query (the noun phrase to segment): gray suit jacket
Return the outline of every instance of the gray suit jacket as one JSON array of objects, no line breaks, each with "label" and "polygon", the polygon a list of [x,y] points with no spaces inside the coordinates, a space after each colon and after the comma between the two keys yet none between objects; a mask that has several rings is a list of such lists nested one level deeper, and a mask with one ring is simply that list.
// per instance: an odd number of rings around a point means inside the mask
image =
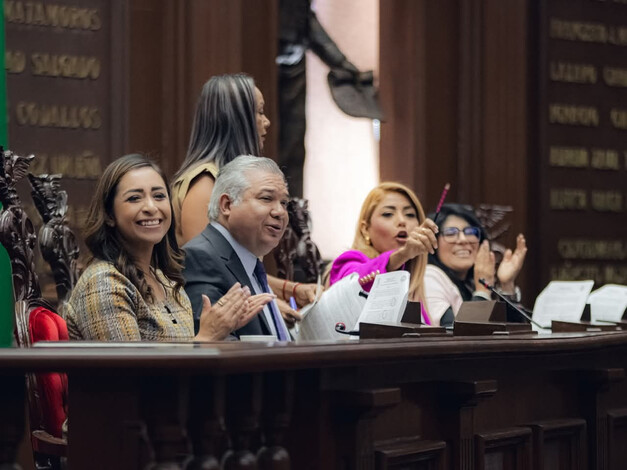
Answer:
[{"label": "gray suit jacket", "polygon": [[[185,290],[191,302],[194,315],[195,330],[198,331],[200,314],[202,310],[202,294],[207,295],[213,305],[238,281],[242,286],[248,286],[253,294],[255,292],[240,260],[230,244],[219,231],[211,225],[207,225],[203,232],[188,242],[183,248],[186,254],[185,263],[183,274],[186,282]],[[233,334],[238,338],[242,335],[272,334],[262,313],[258,315]]]}]

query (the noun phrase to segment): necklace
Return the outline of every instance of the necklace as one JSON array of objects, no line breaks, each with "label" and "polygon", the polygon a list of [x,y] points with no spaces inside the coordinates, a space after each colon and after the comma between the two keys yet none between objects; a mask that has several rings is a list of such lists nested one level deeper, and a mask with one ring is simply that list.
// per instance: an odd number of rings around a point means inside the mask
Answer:
[{"label": "necklace", "polygon": [[161,288],[163,295],[163,305],[165,309],[169,315],[171,320],[174,325],[178,323],[173,313],[168,304],[167,296],[167,292],[165,286],[161,283],[157,277],[155,269],[151,267],[149,271],[150,276],[157,285]]}]

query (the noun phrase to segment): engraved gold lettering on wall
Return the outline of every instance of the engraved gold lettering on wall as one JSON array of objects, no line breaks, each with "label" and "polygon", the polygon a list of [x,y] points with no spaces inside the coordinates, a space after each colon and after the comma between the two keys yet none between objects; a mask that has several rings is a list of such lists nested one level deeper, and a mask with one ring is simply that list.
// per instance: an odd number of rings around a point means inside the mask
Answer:
[{"label": "engraved gold lettering on wall", "polygon": [[608,26],[608,43],[615,45],[622,46],[627,46],[627,26]]},{"label": "engraved gold lettering on wall", "polygon": [[26,57],[23,51],[5,50],[5,68],[8,73],[18,74],[23,72],[25,70],[26,62]]},{"label": "engraved gold lettering on wall", "polygon": [[98,179],[102,173],[102,167],[100,157],[90,150],[85,150],[77,155],[59,154],[49,155],[45,153],[37,153],[35,159],[31,164],[30,171],[35,174],[62,174],[64,178],[83,179]]},{"label": "engraved gold lettering on wall", "polygon": [[584,106],[568,104],[549,104],[549,122],[555,124],[579,126],[598,127],[599,123],[599,113],[597,107]]},{"label": "engraved gold lettering on wall", "polygon": [[4,12],[6,21],[13,24],[46,27],[93,31],[97,31],[101,28],[102,24],[99,10],[92,8],[81,8],[74,5],[69,5],[57,3],[5,0],[4,3]]},{"label": "engraved gold lettering on wall", "polygon": [[615,261],[627,260],[627,241],[615,239],[602,239],[598,240],[565,238],[557,241],[557,249],[560,256],[564,259],[572,259],[587,260],[591,259],[602,260],[617,260]]},{"label": "engraved gold lettering on wall", "polygon": [[611,149],[592,149],[591,154],[592,154],[590,164],[591,168],[606,170],[620,170],[620,165],[619,152],[615,150]]},{"label": "engraved gold lettering on wall", "polygon": [[550,166],[556,167],[587,168],[589,163],[589,154],[587,149],[583,147],[573,147],[551,146],[549,154]]},{"label": "engraved gold lettering on wall", "polygon": [[621,109],[613,108],[610,112],[610,117],[612,124],[615,128],[627,130],[627,109]]},{"label": "engraved gold lettering on wall", "polygon": [[627,69],[623,68],[609,67],[605,66],[607,67],[603,67],[603,77],[604,81],[608,86],[617,87],[627,87]]},{"label": "engraved gold lettering on wall", "polygon": [[15,108],[15,115],[17,123],[22,126],[45,127],[72,129],[88,129],[95,130],[100,128],[102,124],[101,112],[99,107],[87,106],[52,105],[29,102],[18,102]]},{"label": "engraved gold lettering on wall", "polygon": [[585,84],[593,84],[597,83],[597,71],[595,65],[573,63],[558,61],[551,61],[549,67],[550,78],[552,81]]},{"label": "engraved gold lettering on wall", "polygon": [[85,79],[97,79],[100,75],[100,60],[96,57],[67,55],[63,54],[59,55],[43,53],[33,53],[31,56],[31,70],[33,75],[42,76]]},{"label": "engraved gold lettering on wall", "polygon": [[583,210],[587,208],[587,194],[585,190],[579,189],[562,188],[558,189],[551,189],[550,194],[550,208],[558,210]]},{"label": "engraved gold lettering on wall", "polygon": [[[563,0],[547,0],[544,8],[546,25],[541,32],[540,49],[544,76],[540,77],[540,110],[549,124],[540,134],[540,147],[545,163],[541,170],[544,207],[541,211],[543,221],[548,222],[538,235],[544,240],[553,240],[554,246],[541,255],[540,268],[543,282],[548,281],[547,270],[551,279],[577,280],[592,279],[599,285],[609,282],[625,283],[627,279],[627,235],[625,231],[627,188],[625,184],[627,173],[627,90],[627,0],[585,0],[578,2]],[[594,230],[590,226],[590,217],[594,218]],[[560,224],[552,223],[558,215]],[[592,239],[598,234],[600,240]]]},{"label": "engraved gold lettering on wall", "polygon": [[623,284],[627,283],[627,266],[616,264],[606,264],[600,265],[592,263],[575,263],[568,262],[564,263],[551,265],[551,278],[555,280],[579,280],[590,279],[594,280],[597,285],[602,285],[607,283],[618,284]]},{"label": "engraved gold lettering on wall", "polygon": [[555,39],[599,43],[606,43],[608,40],[608,31],[605,25],[601,23],[572,21],[555,18],[551,18],[550,23],[550,37]]},{"label": "engraved gold lettering on wall", "polygon": [[591,207],[595,210],[603,212],[623,212],[623,197],[622,193],[618,191],[608,190],[603,191],[601,190],[593,190],[591,193]]}]

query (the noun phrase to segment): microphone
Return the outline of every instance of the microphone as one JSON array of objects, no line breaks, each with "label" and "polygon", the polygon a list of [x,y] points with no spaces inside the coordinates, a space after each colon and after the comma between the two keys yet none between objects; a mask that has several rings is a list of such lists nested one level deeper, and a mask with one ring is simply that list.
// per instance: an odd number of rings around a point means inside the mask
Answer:
[{"label": "microphone", "polygon": [[517,312],[524,318],[537,327],[543,329],[549,329],[551,328],[544,327],[539,324],[535,321],[530,316],[508,299],[500,293],[494,289],[494,287],[487,283],[484,278],[479,279],[479,283],[488,289],[512,308]]},{"label": "microphone", "polygon": [[346,331],[346,327],[344,323],[340,322],[337,322],[335,326],[335,331],[342,334],[354,336],[359,336],[359,331]]}]

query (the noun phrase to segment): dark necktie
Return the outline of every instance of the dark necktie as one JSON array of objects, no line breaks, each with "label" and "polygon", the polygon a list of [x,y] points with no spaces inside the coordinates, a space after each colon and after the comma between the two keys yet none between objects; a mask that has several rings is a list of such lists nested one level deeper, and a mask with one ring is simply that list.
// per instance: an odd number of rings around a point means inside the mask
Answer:
[{"label": "dark necktie", "polygon": [[[277,336],[280,341],[289,341],[290,337],[277,309],[273,300],[268,305],[277,332]],[[267,276],[263,265],[261,261],[257,259],[256,265],[254,270],[254,274],[258,281],[261,287],[265,293],[270,293],[267,281]]]}]

